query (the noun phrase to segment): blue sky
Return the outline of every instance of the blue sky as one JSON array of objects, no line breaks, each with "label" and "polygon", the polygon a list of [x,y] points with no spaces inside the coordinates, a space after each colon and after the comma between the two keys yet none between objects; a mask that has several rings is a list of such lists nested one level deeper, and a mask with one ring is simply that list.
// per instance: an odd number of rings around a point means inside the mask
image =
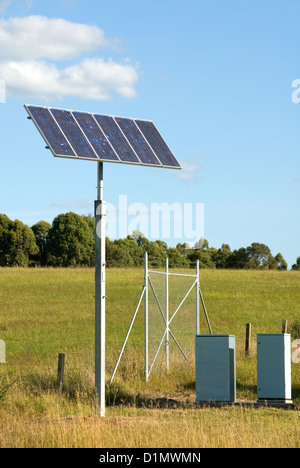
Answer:
[{"label": "blue sky", "polygon": [[[57,159],[44,149],[44,143],[31,122],[27,120],[23,104],[27,103],[153,120],[183,167],[183,171],[104,164],[104,198],[117,207],[120,195],[127,194],[128,204],[142,202],[150,209],[151,203],[204,203],[204,234],[210,245],[219,248],[222,243],[228,243],[232,250],[258,242],[268,244],[274,256],[281,251],[290,268],[300,254],[300,102],[300,85],[295,80],[300,79],[299,26],[300,3],[296,0],[274,1],[220,0],[216,1],[188,0],[184,2],[173,0],[115,0],[111,2],[95,0],[0,0],[0,84],[5,85],[5,102],[0,102],[1,130],[1,158],[0,211],[31,226],[42,218],[50,223],[57,214],[72,211],[82,214],[92,213],[96,190],[96,164],[92,162]],[[169,239],[168,245],[176,245],[178,239]]]}]

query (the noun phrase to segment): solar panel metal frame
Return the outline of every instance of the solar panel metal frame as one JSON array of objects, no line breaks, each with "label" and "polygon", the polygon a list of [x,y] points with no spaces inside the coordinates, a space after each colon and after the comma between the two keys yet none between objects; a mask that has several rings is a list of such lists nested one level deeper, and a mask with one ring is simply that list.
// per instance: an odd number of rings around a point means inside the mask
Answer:
[{"label": "solar panel metal frame", "polygon": [[[123,164],[140,165],[146,167],[158,167],[170,169],[175,169],[179,170],[182,169],[180,165],[165,141],[157,128],[153,122],[145,119],[135,118],[129,118],[117,116],[95,113],[50,107],[25,104],[24,106],[30,119],[32,119],[39,132],[43,138],[47,146],[55,157],[59,157],[71,159],[76,159],[100,162],[119,163]],[[70,155],[58,154],[52,147],[51,143],[46,137],[35,118],[31,113],[30,108],[47,109],[58,128],[75,155]],[[77,154],[67,136],[55,118],[51,110],[64,111],[70,112],[78,127],[78,131],[82,133],[95,155],[95,157],[85,157]],[[91,116],[102,133],[107,143],[113,151],[117,158],[118,159],[108,159],[100,158],[97,153],[88,137],[80,125],[74,113],[82,113]],[[112,118],[122,133],[133,152],[137,157],[138,161],[130,161],[122,160],[115,149],[98,122],[94,116],[100,115],[104,117]],[[138,154],[134,149],[123,132],[117,121],[118,118],[123,119],[127,119],[133,122],[141,134],[142,138],[146,141],[160,164],[156,164],[146,163],[141,161]],[[169,149],[178,165],[166,165],[161,163],[160,157],[156,153],[135,121],[140,121],[151,122],[161,137],[165,145]]]}]

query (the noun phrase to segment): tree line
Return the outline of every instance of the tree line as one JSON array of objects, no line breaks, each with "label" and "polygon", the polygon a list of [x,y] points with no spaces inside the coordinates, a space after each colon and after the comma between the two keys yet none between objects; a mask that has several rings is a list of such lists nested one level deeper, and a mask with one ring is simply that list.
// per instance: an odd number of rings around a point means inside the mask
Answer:
[{"label": "tree line", "polygon": [[[34,266],[71,267],[81,266],[88,267],[94,266],[95,260],[95,219],[90,215],[80,215],[70,212],[56,216],[51,224],[45,221],[40,221],[30,227],[17,220],[11,220],[4,214],[0,214],[0,266],[15,266],[30,267]],[[258,269],[287,270],[288,265],[280,252],[274,257],[266,244],[253,242],[250,246],[231,251],[230,246],[224,243],[219,249],[209,246],[208,240],[202,240],[198,248],[190,249],[187,244],[178,243],[176,247],[170,247],[162,240],[150,241],[140,231],[136,231],[131,235],[123,239],[111,240],[106,237],[106,267],[138,267],[143,265],[145,252],[147,250],[150,260],[160,267],[165,265],[165,260],[168,256],[170,267],[192,267],[198,259],[200,268],[245,269]],[[300,255],[291,269],[300,271]]]}]

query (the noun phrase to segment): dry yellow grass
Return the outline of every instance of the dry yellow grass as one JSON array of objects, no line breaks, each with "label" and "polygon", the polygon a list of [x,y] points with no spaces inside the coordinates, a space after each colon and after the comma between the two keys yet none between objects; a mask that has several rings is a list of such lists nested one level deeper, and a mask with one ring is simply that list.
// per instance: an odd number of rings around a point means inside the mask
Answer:
[{"label": "dry yellow grass", "polygon": [[14,414],[10,412],[0,411],[0,447],[41,448],[185,448],[300,448],[299,412],[293,411],[286,411],[278,409],[263,408],[259,409],[238,407],[210,408],[191,410],[169,410],[124,408],[113,408],[109,410],[106,418],[79,415],[69,418],[59,417],[59,407],[52,400],[52,414],[36,420],[18,411]]}]

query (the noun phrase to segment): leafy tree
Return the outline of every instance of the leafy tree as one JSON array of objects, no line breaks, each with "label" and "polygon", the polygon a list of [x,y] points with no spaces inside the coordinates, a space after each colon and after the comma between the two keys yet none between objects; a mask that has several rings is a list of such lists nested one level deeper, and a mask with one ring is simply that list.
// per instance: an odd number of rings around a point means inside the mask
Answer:
[{"label": "leafy tree", "polygon": [[211,257],[216,266],[216,268],[227,268],[227,263],[228,259],[232,253],[229,245],[223,243],[220,249],[211,252]]},{"label": "leafy tree", "polygon": [[281,253],[278,253],[275,257],[275,259],[277,263],[277,269],[280,270],[287,270],[288,265],[287,264],[287,263],[283,257]]},{"label": "leafy tree", "polygon": [[165,264],[166,254],[164,246],[160,241],[148,241],[148,246],[144,245],[145,252],[146,251],[147,251],[149,258],[149,260],[156,264],[156,266],[164,266]]},{"label": "leafy tree", "polygon": [[195,262],[198,258],[199,262],[199,268],[210,268],[214,269],[216,267],[214,263],[211,258],[209,251],[196,250],[194,255],[189,259],[193,262]]},{"label": "leafy tree", "polygon": [[130,235],[129,237],[135,240],[135,241],[139,246],[143,247],[145,242],[147,243],[149,242],[145,235],[140,231],[138,230],[134,230],[132,233],[131,237]]},{"label": "leafy tree", "polygon": [[165,242],[159,240],[153,241],[149,241],[141,232],[137,231],[138,235],[134,235],[135,240],[138,246],[139,246],[143,249],[143,253],[147,251],[148,255],[149,261],[156,266],[164,266],[165,262],[167,245]]},{"label": "leafy tree", "polygon": [[234,251],[227,257],[226,264],[228,268],[241,269],[276,269],[278,264],[275,259],[272,255],[269,247],[264,244],[258,243],[253,243],[246,248],[242,247],[239,249]]},{"label": "leafy tree", "polygon": [[202,238],[201,238],[197,241],[196,241],[193,248],[199,250],[203,248],[209,247],[208,246],[208,241]]},{"label": "leafy tree", "polygon": [[47,264],[48,257],[47,242],[47,237],[49,232],[51,228],[51,224],[45,221],[39,221],[39,222],[32,226],[31,228],[35,236],[36,242],[37,245],[39,249],[39,253],[38,254],[33,256],[33,261],[42,266],[46,266]]},{"label": "leafy tree", "polygon": [[249,267],[252,269],[268,269],[271,264],[272,256],[269,247],[264,244],[258,243],[252,243],[251,246],[247,247],[247,248],[249,255]]},{"label": "leafy tree", "polygon": [[215,268],[216,266],[212,259],[212,253],[213,249],[209,248],[209,244],[207,240],[203,239],[202,241],[201,239],[201,249],[197,249],[191,250],[191,251],[188,255],[188,259],[193,263],[195,263],[198,259],[199,261],[199,268]]},{"label": "leafy tree", "polygon": [[143,265],[144,250],[143,250],[142,246],[138,245],[136,241],[130,236],[129,236],[125,239],[120,239],[115,241],[115,244],[121,248],[123,250],[126,261],[126,265],[121,265],[124,266],[130,266],[130,267]]},{"label": "leafy tree", "polygon": [[298,257],[297,258],[296,263],[292,265],[292,270],[300,270],[300,256]]},{"label": "leafy tree", "polygon": [[[52,226],[44,221],[40,221],[30,228],[18,220],[12,221],[5,214],[0,214],[0,266],[28,266],[34,263],[44,266],[48,264],[55,266],[93,266],[95,259],[95,218],[90,215],[82,216],[71,212],[58,215],[53,221]],[[108,267],[133,267],[143,265],[144,252],[148,252],[150,263],[163,268],[168,255],[170,267],[187,267],[199,260],[200,268],[270,269],[287,270],[287,264],[280,252],[274,258],[268,246],[258,243],[253,243],[246,248],[242,247],[232,252],[229,245],[224,243],[219,250],[209,246],[207,239],[200,239],[195,245],[193,249],[187,244],[179,244],[174,248],[169,248],[166,242],[160,240],[150,241],[139,231],[134,231],[132,235],[126,238],[113,241],[106,239],[106,263]],[[300,270],[300,256],[292,267],[293,270]]]},{"label": "leafy tree", "polygon": [[180,255],[187,256],[188,251],[189,247],[190,246],[186,243],[180,244],[182,243],[178,243],[176,246],[176,249],[182,254]]},{"label": "leafy tree", "polygon": [[128,257],[127,259],[123,249],[115,243],[106,238],[106,266],[109,267],[124,267],[129,265],[127,265]]},{"label": "leafy tree", "polygon": [[38,253],[38,248],[35,241],[35,237],[31,228],[18,220],[12,221],[5,215],[0,214],[0,266],[28,266],[30,263],[30,256]]},{"label": "leafy tree", "polygon": [[244,269],[249,268],[249,252],[246,248],[242,247],[239,250],[235,249],[228,257],[226,261],[226,267],[232,269]]},{"label": "leafy tree", "polygon": [[[271,255],[269,259],[268,263],[266,267],[268,269],[279,269],[278,267],[278,263],[276,259]],[[284,269],[283,267],[282,269]]]},{"label": "leafy tree", "polygon": [[10,236],[9,232],[11,227],[12,221],[4,214],[0,214],[0,264],[1,266],[5,266],[9,264],[10,258]]},{"label": "leafy tree", "polygon": [[74,266],[90,266],[94,265],[94,256],[95,238],[91,223],[87,220],[85,216],[81,216],[72,212],[58,215],[53,221],[52,226],[48,233],[47,240],[47,244],[49,255],[49,263],[55,266],[61,266],[65,267]]},{"label": "leafy tree", "polygon": [[168,264],[170,268],[179,267],[184,267],[182,268],[188,267],[190,266],[190,262],[188,258],[182,254],[178,248],[168,248],[167,250]]},{"label": "leafy tree", "polygon": [[81,215],[81,218],[86,221],[90,229],[93,234],[95,233],[95,217],[90,214],[88,215]]}]

